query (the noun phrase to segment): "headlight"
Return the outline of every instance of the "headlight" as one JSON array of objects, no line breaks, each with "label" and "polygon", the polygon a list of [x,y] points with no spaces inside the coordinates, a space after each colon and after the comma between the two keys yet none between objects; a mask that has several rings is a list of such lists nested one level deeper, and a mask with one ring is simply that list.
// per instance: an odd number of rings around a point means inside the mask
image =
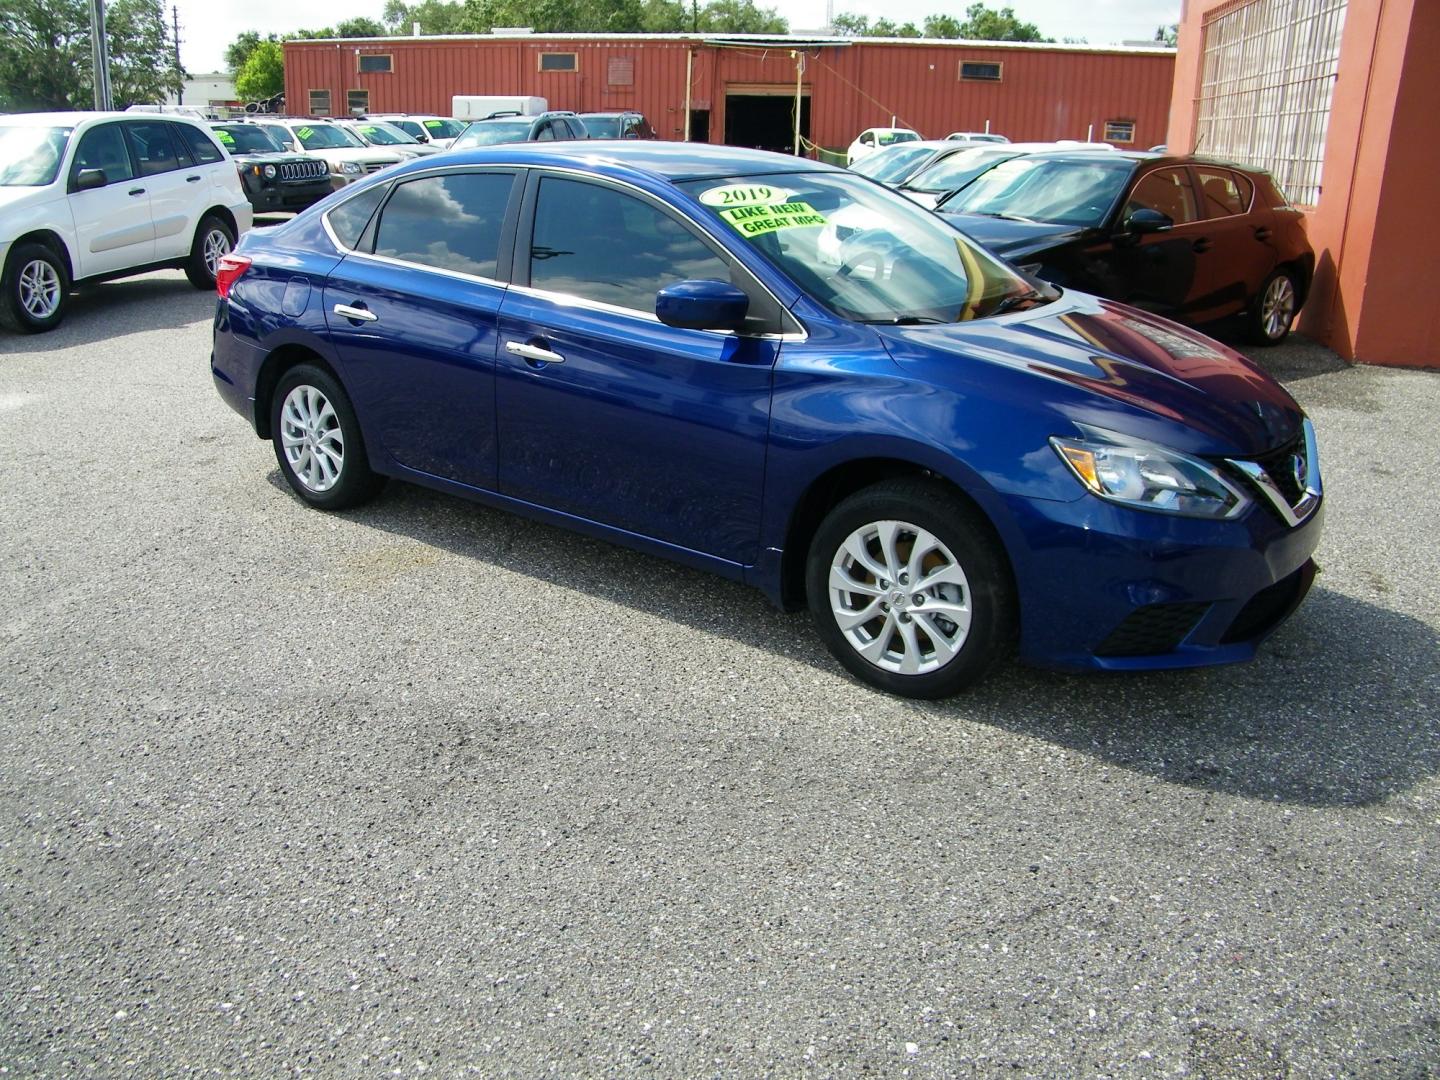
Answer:
[{"label": "headlight", "polygon": [[336,171],[343,174],[351,175],[360,174],[364,172],[363,166],[356,162],[350,161],[342,162],[336,164]]},{"label": "headlight", "polygon": [[264,166],[263,173],[267,179],[274,179],[278,173],[277,167],[272,164],[268,164]]},{"label": "headlight", "polygon": [[1250,499],[1211,464],[1177,451],[1098,429],[1087,429],[1088,439],[1052,437],[1050,443],[1086,488],[1102,498],[1136,508],[1200,518],[1229,519],[1240,515],[1250,504]]}]

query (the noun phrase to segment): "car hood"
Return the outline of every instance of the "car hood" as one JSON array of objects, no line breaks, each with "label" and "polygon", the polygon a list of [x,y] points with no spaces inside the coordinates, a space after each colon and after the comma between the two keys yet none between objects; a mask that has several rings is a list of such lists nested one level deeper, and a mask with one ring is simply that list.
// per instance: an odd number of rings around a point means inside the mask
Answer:
[{"label": "car hood", "polygon": [[1268,374],[1235,351],[1192,330],[1150,314],[1081,293],[1068,292],[1056,302],[1013,315],[945,326],[877,327],[893,357],[903,365],[924,364],[927,377],[954,385],[989,385],[988,365],[1037,376],[1051,383],[1048,390],[1034,385],[1012,391],[1029,406],[1046,403],[1073,421],[1163,443],[1191,453],[1213,456],[1250,456],[1276,449],[1300,435],[1303,413],[1290,395]]},{"label": "car hood", "polygon": [[244,164],[266,164],[301,163],[314,160],[313,156],[306,154],[298,154],[291,152],[241,152],[237,153],[232,151],[230,155],[233,159]]},{"label": "car hood", "polygon": [[383,164],[392,164],[403,160],[398,154],[367,147],[345,148],[330,148],[308,149],[303,152],[333,162],[351,162]]},{"label": "car hood", "polygon": [[1083,227],[1053,223],[1015,220],[980,214],[949,212],[942,209],[938,212],[952,225],[996,254],[1009,258],[1052,248],[1081,236],[1086,231]]}]

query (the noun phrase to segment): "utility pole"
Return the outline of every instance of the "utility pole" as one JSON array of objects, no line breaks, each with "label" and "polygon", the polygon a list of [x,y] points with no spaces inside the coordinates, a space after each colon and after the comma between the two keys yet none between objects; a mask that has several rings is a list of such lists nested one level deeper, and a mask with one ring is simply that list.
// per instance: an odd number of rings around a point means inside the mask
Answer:
[{"label": "utility pole", "polygon": [[172,38],[174,49],[174,67],[175,71],[177,104],[183,104],[183,91],[184,81],[180,61],[180,43],[178,23],[178,7],[172,4]]},{"label": "utility pole", "polygon": [[105,0],[90,0],[92,52],[93,88],[94,107],[98,111],[112,111],[113,103],[109,73],[109,57],[105,23]]}]

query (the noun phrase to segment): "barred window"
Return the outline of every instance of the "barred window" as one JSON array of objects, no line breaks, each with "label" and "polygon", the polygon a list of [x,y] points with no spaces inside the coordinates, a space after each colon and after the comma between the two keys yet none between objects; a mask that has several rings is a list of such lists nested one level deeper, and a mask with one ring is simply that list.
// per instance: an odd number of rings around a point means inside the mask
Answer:
[{"label": "barred window", "polygon": [[360,115],[369,112],[369,91],[363,89],[347,91],[347,110],[350,115]]},{"label": "barred window", "polygon": [[1313,206],[1319,197],[1327,130],[1346,10],[1346,0],[1254,0],[1204,24],[1201,86],[1196,135],[1196,152],[1268,169],[1292,200]]}]

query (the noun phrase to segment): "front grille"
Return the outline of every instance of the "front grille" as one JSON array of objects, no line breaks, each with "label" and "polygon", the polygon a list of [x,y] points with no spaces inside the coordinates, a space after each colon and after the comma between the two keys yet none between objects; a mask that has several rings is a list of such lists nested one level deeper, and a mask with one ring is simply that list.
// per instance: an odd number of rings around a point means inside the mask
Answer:
[{"label": "front grille", "polygon": [[1261,466],[1292,507],[1304,496],[1305,458],[1306,449],[1303,437],[1298,437],[1285,446],[1264,455],[1253,456],[1250,460]]},{"label": "front grille", "polygon": [[374,173],[387,166],[386,163],[380,163],[368,162],[364,165],[366,173]]},{"label": "front grille", "polygon": [[1221,644],[1233,644],[1248,641],[1269,632],[1293,612],[1308,592],[1316,571],[1313,561],[1308,561],[1300,569],[1255,594],[1238,613],[1221,639]]},{"label": "front grille", "polygon": [[1163,654],[1174,650],[1190,633],[1209,607],[1206,603],[1183,602],[1146,605],[1135,610],[1113,630],[1095,651],[1097,657],[1143,656]]},{"label": "front grille", "polygon": [[328,167],[325,162],[317,160],[298,162],[284,162],[279,167],[280,179],[284,182],[306,182],[323,177],[328,176]]}]

